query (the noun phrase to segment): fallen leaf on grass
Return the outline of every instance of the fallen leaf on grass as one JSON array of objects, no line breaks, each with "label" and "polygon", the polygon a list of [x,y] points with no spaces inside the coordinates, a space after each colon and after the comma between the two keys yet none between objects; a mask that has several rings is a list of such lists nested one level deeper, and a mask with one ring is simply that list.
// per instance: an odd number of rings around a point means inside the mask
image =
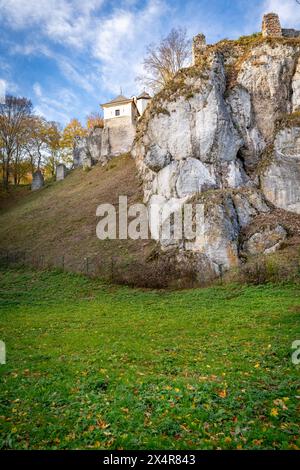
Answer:
[{"label": "fallen leaf on grass", "polygon": [[218,396],[221,398],[226,398],[227,396],[227,392],[224,388],[224,390],[222,390],[218,392]]},{"label": "fallen leaf on grass", "polygon": [[107,429],[110,425],[111,424],[107,424],[104,420],[100,420],[97,422],[97,426],[101,429]]}]

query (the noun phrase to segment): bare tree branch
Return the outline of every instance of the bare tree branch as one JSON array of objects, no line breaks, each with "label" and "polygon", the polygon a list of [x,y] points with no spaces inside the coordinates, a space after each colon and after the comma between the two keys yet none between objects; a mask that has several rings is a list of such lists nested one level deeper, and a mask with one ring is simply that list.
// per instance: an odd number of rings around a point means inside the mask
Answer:
[{"label": "bare tree branch", "polygon": [[172,29],[170,33],[158,45],[150,44],[147,48],[146,53],[146,57],[144,58],[143,65],[145,71],[145,75],[137,77],[137,81],[152,89],[154,93],[158,91],[170,81],[178,70],[190,64],[191,56],[191,42],[187,37],[186,30],[181,28],[176,29]]}]

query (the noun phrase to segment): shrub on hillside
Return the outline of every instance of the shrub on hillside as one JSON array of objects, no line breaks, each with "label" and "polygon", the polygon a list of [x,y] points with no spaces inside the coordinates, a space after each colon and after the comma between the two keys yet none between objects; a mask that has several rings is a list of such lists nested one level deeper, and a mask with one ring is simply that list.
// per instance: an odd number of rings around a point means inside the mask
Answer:
[{"label": "shrub on hillside", "polygon": [[193,268],[194,267],[182,266],[176,266],[168,257],[163,257],[149,262],[142,262],[134,261],[126,264],[115,262],[112,281],[117,283],[127,285],[134,287],[154,289],[163,289],[171,287],[176,288],[185,288],[194,287],[200,283],[197,280],[197,274]]},{"label": "shrub on hillside", "polygon": [[300,280],[300,260],[296,257],[292,259],[287,259],[284,257],[267,256],[263,257],[258,257],[252,260],[250,260],[245,264],[240,267],[237,277],[239,282],[256,285],[265,284],[270,282],[274,283],[283,282],[294,282]]}]

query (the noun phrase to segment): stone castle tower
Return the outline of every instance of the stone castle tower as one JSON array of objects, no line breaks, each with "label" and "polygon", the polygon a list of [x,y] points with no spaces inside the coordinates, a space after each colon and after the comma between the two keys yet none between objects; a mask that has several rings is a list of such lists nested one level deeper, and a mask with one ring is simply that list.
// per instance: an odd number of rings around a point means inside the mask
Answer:
[{"label": "stone castle tower", "polygon": [[279,16],[275,13],[269,13],[264,15],[262,25],[262,33],[263,37],[281,37],[283,36]]},{"label": "stone castle tower", "polygon": [[204,34],[199,34],[193,38],[192,49],[192,57],[193,65],[195,65],[200,62],[199,61],[206,47],[206,38]]},{"label": "stone castle tower", "polygon": [[263,37],[278,37],[295,38],[300,37],[300,31],[294,29],[290,29],[282,28],[278,14],[274,13],[269,13],[264,15],[262,25],[262,33]]},{"label": "stone castle tower", "polygon": [[[296,38],[300,37],[300,31],[294,29],[290,29],[282,28],[279,16],[275,13],[270,12],[264,15],[262,23],[262,35],[264,38],[271,37],[277,37]],[[194,66],[200,63],[202,54],[205,50],[206,46],[206,39],[204,34],[198,34],[193,38],[192,49],[192,62]]]}]

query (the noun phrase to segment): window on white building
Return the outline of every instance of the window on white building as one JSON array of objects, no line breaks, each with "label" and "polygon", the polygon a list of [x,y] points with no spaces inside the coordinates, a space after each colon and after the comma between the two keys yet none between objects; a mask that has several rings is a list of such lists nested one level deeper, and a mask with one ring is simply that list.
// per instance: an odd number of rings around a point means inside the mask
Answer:
[{"label": "window on white building", "polygon": [[115,110],[115,116],[120,116],[120,110]]}]

